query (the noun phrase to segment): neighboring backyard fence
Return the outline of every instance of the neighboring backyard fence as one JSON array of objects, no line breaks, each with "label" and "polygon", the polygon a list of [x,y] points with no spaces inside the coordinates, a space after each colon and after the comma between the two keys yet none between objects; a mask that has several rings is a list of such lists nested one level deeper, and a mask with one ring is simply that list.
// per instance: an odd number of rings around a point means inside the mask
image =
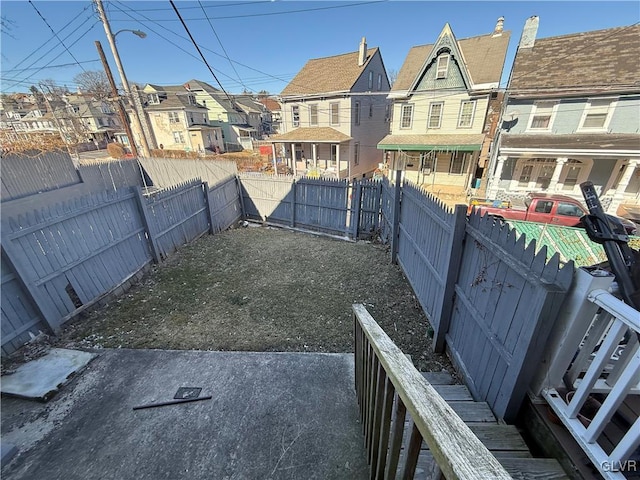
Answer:
[{"label": "neighboring backyard fence", "polygon": [[155,187],[162,188],[171,187],[189,181],[194,178],[199,178],[211,185],[217,184],[231,175],[237,175],[237,166],[235,162],[226,160],[186,159],[159,158],[155,157],[153,158],[141,158],[140,163],[145,171],[153,181]]},{"label": "neighboring backyard fence", "polygon": [[158,262],[182,245],[209,231],[213,232],[225,229],[241,218],[238,189],[234,176],[209,189],[207,184],[197,180],[145,197],[140,187],[127,188],[75,198],[63,203],[45,206],[34,212],[2,219],[2,352],[9,355],[30,338],[29,332],[49,327],[55,331],[63,323],[135,277],[153,260]]},{"label": "neighboring backyard fence", "polygon": [[320,232],[352,238],[370,238],[377,233],[380,222],[380,202],[382,187],[381,183],[367,180],[357,181],[351,184],[346,180],[299,178],[284,176],[275,177],[261,174],[239,174],[245,218],[271,224]]},{"label": "neighboring backyard fence", "polygon": [[1,165],[1,198],[3,202],[80,183],[82,181],[68,153],[64,152],[51,152],[43,154],[26,154],[3,154]]},{"label": "neighboring backyard fence", "polygon": [[571,260],[561,269],[558,254],[548,260],[544,246],[536,255],[535,240],[526,245],[524,235],[517,240],[515,231],[507,226],[473,214],[467,222],[464,206],[457,206],[452,212],[429,194],[409,182],[392,186],[385,180],[382,185],[381,212],[381,239],[391,244],[391,258],[401,266],[434,330],[433,349],[441,353],[446,347],[475,397],[488,402],[495,414],[509,421],[514,419],[523,400],[534,369],[539,363],[550,328],[573,278],[574,266]]}]

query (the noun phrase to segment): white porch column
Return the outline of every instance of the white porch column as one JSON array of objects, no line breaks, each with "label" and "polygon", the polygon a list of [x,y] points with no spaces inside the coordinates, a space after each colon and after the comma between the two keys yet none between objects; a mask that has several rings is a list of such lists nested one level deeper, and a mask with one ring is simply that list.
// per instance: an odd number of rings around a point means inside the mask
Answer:
[{"label": "white porch column", "polygon": [[340,143],[337,143],[336,148],[336,178],[340,179]]},{"label": "white porch column", "polygon": [[277,159],[275,143],[271,143],[273,160],[274,174],[275,175],[277,176],[278,175],[277,166]]},{"label": "white porch column", "polygon": [[296,157],[295,144],[291,142],[291,153],[292,165],[293,175],[296,176],[297,174],[297,162]]},{"label": "white porch column", "polygon": [[630,182],[632,176],[635,170],[640,164],[640,160],[636,159],[629,159],[618,185],[615,185],[615,192],[612,201],[606,212],[615,215],[617,210],[624,198],[624,193]]},{"label": "white porch column", "polygon": [[494,174],[490,176],[490,184],[487,190],[487,198],[494,198],[497,194],[500,181],[505,162],[508,157],[501,155],[497,157],[497,162],[495,172]]},{"label": "white porch column", "polygon": [[549,184],[548,189],[549,192],[553,192],[557,190],[559,180],[562,170],[564,166],[567,162],[569,158],[556,158],[556,165]]},{"label": "white porch column", "polygon": [[314,169],[317,169],[317,145],[316,143],[312,143],[312,149],[313,165]]}]

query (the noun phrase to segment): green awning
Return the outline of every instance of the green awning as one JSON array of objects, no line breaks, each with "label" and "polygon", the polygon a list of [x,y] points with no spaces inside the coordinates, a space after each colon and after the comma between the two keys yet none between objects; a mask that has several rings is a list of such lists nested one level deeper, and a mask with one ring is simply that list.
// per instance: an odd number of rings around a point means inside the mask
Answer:
[{"label": "green awning", "polygon": [[472,145],[441,145],[437,144],[427,145],[415,145],[393,144],[378,144],[377,148],[382,150],[397,151],[430,151],[434,150],[445,151],[463,151],[468,152],[481,150],[482,144]]}]

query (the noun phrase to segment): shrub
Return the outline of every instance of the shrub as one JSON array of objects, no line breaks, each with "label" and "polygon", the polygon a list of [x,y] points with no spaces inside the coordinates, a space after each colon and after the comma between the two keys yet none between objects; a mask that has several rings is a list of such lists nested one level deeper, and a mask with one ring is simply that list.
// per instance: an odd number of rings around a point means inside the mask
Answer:
[{"label": "shrub", "polygon": [[118,143],[112,142],[114,143],[109,143],[107,146],[107,150],[111,157],[115,159],[120,159],[124,157],[126,152],[125,153],[125,149],[124,145]]}]

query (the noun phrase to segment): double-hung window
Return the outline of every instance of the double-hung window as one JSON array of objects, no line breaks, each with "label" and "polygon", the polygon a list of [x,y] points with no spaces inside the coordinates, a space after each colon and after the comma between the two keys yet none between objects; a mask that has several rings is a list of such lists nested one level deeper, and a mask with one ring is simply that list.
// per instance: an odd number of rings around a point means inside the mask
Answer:
[{"label": "double-hung window", "polygon": [[339,103],[331,103],[330,106],[330,124],[333,125],[339,125]]},{"label": "double-hung window", "polygon": [[183,133],[180,131],[175,131],[173,132],[174,142],[177,144],[184,144],[185,142]]},{"label": "double-hung window", "polygon": [[614,102],[609,98],[607,99],[590,99],[585,108],[581,122],[580,129],[583,130],[602,130],[607,129]]},{"label": "double-hung window", "polygon": [[476,101],[463,101],[460,107],[460,111],[458,121],[458,128],[468,128],[472,126],[474,116]]},{"label": "double-hung window", "polygon": [[180,122],[179,113],[177,112],[168,112],[169,122],[172,123],[178,123]]},{"label": "double-hung window", "polygon": [[309,124],[312,126],[317,126],[318,124],[318,105],[316,104],[313,104],[309,105]]},{"label": "double-hung window", "polygon": [[360,114],[361,110],[360,103],[361,102],[357,101],[355,102],[354,103],[354,111],[353,113],[354,125],[359,125],[360,123]]},{"label": "double-hung window", "polygon": [[438,57],[437,61],[436,72],[436,79],[446,79],[447,75],[449,63],[449,54],[443,54]]},{"label": "double-hung window", "polygon": [[359,143],[355,143],[354,146],[354,165],[359,165],[359,161],[360,145]]},{"label": "double-hung window", "polygon": [[529,126],[529,130],[551,130],[555,112],[558,104],[554,101],[546,101],[544,102],[536,102],[534,105]]},{"label": "double-hung window", "polygon": [[300,125],[300,108],[298,105],[294,105],[293,107],[292,105],[292,121],[293,127],[299,127]]},{"label": "double-hung window", "polygon": [[440,128],[441,126],[443,111],[443,102],[436,103],[431,103],[429,109],[429,113],[427,125],[428,128]]},{"label": "double-hung window", "polygon": [[400,129],[410,129],[412,126],[413,108],[413,104],[406,104],[402,105],[401,112]]}]

